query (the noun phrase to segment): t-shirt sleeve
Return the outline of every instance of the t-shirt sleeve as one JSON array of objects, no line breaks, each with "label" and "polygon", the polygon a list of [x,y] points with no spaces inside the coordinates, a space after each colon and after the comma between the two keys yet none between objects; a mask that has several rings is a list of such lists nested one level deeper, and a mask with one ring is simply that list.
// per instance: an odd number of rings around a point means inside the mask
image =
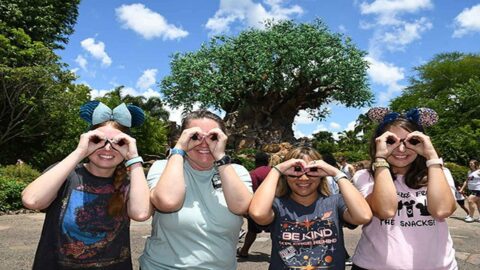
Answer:
[{"label": "t-shirt sleeve", "polygon": [[246,168],[240,165],[236,164],[232,164],[237,174],[242,181],[246,186],[251,193],[252,191],[252,181],[250,175],[250,174]]},{"label": "t-shirt sleeve", "polygon": [[149,170],[147,176],[147,183],[150,189],[154,188],[159,180],[159,179],[165,168],[167,163],[167,160],[157,160],[159,161],[155,161]]},{"label": "t-shirt sleeve", "polygon": [[365,169],[357,171],[353,177],[353,182],[356,187],[363,196],[366,197],[370,194],[373,190],[374,183],[373,178],[370,173],[367,169]]},{"label": "t-shirt sleeve", "polygon": [[453,196],[455,197],[456,194],[456,190],[454,180],[452,175],[449,169],[445,168],[443,168],[444,173],[447,181],[451,189]]}]

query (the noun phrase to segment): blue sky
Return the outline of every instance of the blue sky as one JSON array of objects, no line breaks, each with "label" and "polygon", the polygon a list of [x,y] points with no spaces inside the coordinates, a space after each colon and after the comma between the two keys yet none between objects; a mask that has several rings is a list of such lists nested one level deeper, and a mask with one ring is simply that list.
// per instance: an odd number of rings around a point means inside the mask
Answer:
[{"label": "blue sky", "polygon": [[[352,38],[357,47],[367,52],[370,65],[368,76],[370,87],[375,96],[375,106],[387,106],[390,99],[401,94],[402,89],[408,85],[408,77],[415,75],[413,68],[429,61],[435,54],[455,51],[469,53],[479,53],[480,35],[480,3],[476,0],[378,0],[372,1],[350,0],[331,1],[309,0],[290,1],[284,0],[222,0],[218,1],[194,0],[130,1],[116,0],[106,1],[82,0],[79,9],[79,15],[74,33],[65,49],[58,52],[78,77],[77,82],[86,84],[93,89],[92,96],[102,95],[120,85],[125,86],[124,94],[151,96],[161,96],[157,83],[170,72],[170,57],[173,53],[195,51],[214,34],[234,35],[250,27],[261,28],[264,19],[291,19],[298,22],[311,22],[316,18],[322,19],[333,32],[340,32]],[[351,128],[360,113],[365,112],[368,108],[354,109],[336,105],[330,107],[331,115],[323,122],[311,120],[305,112],[300,112],[293,126],[296,137],[309,136],[316,131],[325,130],[335,133]],[[171,120],[179,121],[180,111],[175,109],[171,114]]]}]

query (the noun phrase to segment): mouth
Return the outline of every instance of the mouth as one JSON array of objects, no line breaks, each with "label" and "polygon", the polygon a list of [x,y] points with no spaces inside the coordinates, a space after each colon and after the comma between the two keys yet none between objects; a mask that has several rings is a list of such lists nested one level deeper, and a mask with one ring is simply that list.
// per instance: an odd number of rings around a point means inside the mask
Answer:
[{"label": "mouth", "polygon": [[115,156],[111,155],[101,154],[97,155],[102,159],[107,160],[111,160],[115,158]]},{"label": "mouth", "polygon": [[405,160],[410,156],[406,155],[392,155],[395,159],[400,160]]},{"label": "mouth", "polygon": [[199,153],[202,154],[210,154],[210,150],[208,149],[200,149],[196,151]]}]

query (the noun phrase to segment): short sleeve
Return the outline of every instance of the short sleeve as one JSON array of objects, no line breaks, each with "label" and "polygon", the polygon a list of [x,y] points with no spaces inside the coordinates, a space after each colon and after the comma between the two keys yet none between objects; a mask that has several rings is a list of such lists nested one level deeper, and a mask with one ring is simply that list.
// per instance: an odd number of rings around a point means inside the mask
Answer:
[{"label": "short sleeve", "polygon": [[250,192],[252,192],[252,181],[250,175],[250,174],[246,168],[240,165],[236,164],[232,164],[232,165],[236,172],[239,177],[242,181],[247,187]]},{"label": "short sleeve", "polygon": [[455,197],[456,190],[454,180],[452,175],[449,169],[445,168],[443,168],[444,173],[447,181],[451,189],[453,196]]},{"label": "short sleeve", "polygon": [[167,164],[167,160],[157,160],[159,161],[155,161],[149,170],[147,176],[147,183],[150,189],[154,188],[156,185]]},{"label": "short sleeve", "polygon": [[373,178],[370,173],[367,169],[365,169],[357,171],[353,177],[353,182],[356,187],[363,196],[366,197],[373,191],[374,183]]}]

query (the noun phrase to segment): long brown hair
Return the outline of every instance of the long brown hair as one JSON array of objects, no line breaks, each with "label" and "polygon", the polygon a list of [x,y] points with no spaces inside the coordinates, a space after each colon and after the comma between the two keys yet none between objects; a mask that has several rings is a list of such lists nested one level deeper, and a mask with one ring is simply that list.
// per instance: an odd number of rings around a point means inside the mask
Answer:
[{"label": "long brown hair", "polygon": [[[405,182],[407,186],[413,189],[418,189],[422,187],[427,185],[428,181],[427,174],[426,160],[422,155],[417,155],[416,159],[412,162],[405,175]],[[397,119],[391,122],[384,125],[379,125],[375,133],[370,140],[370,153],[371,164],[375,161],[376,150],[376,146],[375,139],[380,136],[391,127],[394,126],[401,128],[409,132],[418,131],[423,132],[423,128],[417,124],[402,117],[398,117]],[[395,179],[395,175],[390,167],[390,173],[392,174],[392,178]],[[372,172],[370,167],[370,172],[373,176],[373,170]]]},{"label": "long brown hair", "polygon": [[[314,160],[319,160],[323,157],[315,150],[309,147],[302,146],[300,147],[294,148],[287,153],[284,160],[297,159],[302,159],[307,156]],[[285,175],[282,175],[279,180],[277,186],[276,192],[276,196],[279,197],[285,196],[291,194],[291,189],[288,185],[287,180]],[[317,191],[324,196],[330,196],[331,192],[325,176],[320,179],[320,184],[318,187]]]},{"label": "long brown hair", "polygon": [[[124,194],[121,189],[123,184],[128,181],[127,172],[126,168],[122,161],[116,168],[113,174],[114,178],[113,184],[114,188],[114,194],[110,198],[108,204],[108,214],[113,217],[121,215],[124,211],[125,207],[125,201]],[[107,121],[93,126],[89,129],[92,130],[105,126],[110,126],[121,131],[121,132],[128,133],[129,129],[127,127],[123,126],[118,123],[114,121]]]}]

